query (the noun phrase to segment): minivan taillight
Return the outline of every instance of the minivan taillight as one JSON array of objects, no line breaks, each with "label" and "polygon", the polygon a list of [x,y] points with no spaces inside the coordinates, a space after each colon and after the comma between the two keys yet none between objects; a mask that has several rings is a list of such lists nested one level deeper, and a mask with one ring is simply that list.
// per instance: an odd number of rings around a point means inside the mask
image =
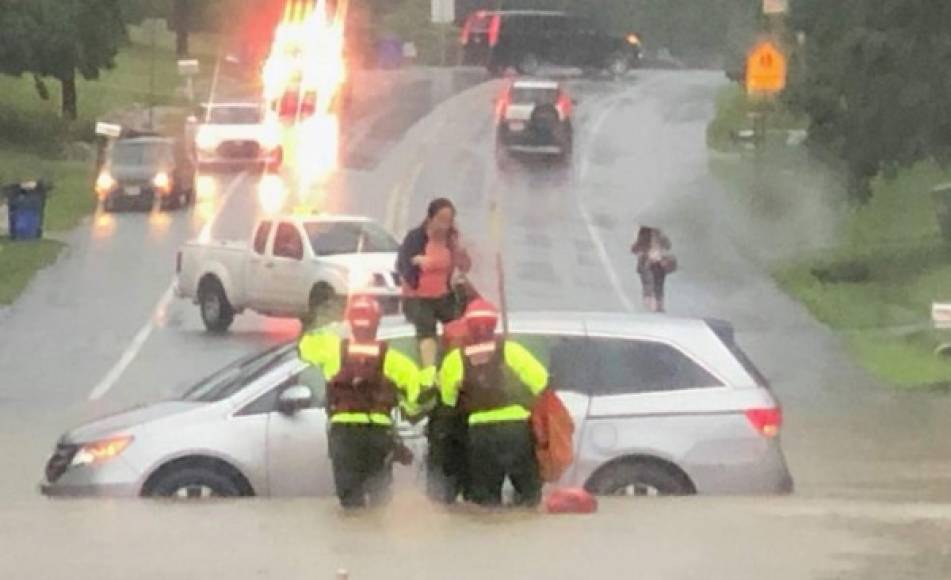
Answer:
[{"label": "minivan taillight", "polygon": [[178,251],[176,255],[176,274],[180,274],[182,270],[182,252]]},{"label": "minivan taillight", "polygon": [[501,16],[497,14],[491,17],[491,21],[488,32],[488,43],[490,47],[494,47],[498,43],[501,23]]},{"label": "minivan taillight", "polygon": [[745,412],[746,416],[750,423],[756,431],[765,437],[769,438],[776,437],[779,433],[782,422],[782,410],[778,407],[768,408],[750,409]]}]

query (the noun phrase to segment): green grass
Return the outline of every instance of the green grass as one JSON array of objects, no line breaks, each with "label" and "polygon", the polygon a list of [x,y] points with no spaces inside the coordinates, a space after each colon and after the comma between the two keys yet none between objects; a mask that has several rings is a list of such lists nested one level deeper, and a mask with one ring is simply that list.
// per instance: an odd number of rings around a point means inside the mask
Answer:
[{"label": "green grass", "polygon": [[736,143],[732,137],[734,131],[753,129],[754,124],[750,114],[766,114],[766,128],[769,141],[782,143],[785,139],[787,130],[802,129],[806,127],[806,120],[787,111],[775,102],[761,101],[749,98],[742,87],[734,82],[719,91],[716,100],[716,115],[707,128],[706,136],[708,146],[718,151],[731,152],[743,150],[742,145]]},{"label": "green grass", "polygon": [[54,262],[64,246],[62,243],[52,240],[24,241],[16,242],[0,239],[0,266],[3,270],[3,274],[0,278],[0,305],[6,305],[11,304],[27,285],[36,271]]},{"label": "green grass", "polygon": [[[729,136],[734,130],[750,128],[747,116],[751,106],[740,88],[732,85],[718,95],[716,117],[707,130],[708,145],[714,150],[738,154],[711,160],[711,169],[755,219],[778,224],[797,209],[796,204],[813,203],[843,218],[836,242],[820,251],[808,251],[773,265],[773,276],[785,291],[803,303],[819,321],[842,333],[849,350],[861,365],[885,382],[901,388],[920,388],[951,384],[951,360],[934,355],[935,347],[951,340],[951,334],[930,329],[930,306],[933,301],[951,301],[951,245],[940,238],[931,191],[936,185],[951,182],[951,172],[925,162],[889,178],[879,177],[872,183],[873,198],[863,206],[846,206],[843,194],[837,204],[833,179],[828,179],[803,150],[768,141],[757,155],[745,154]],[[775,126],[802,126],[793,116],[775,111]]]},{"label": "green grass", "polygon": [[[161,105],[176,104],[177,91],[184,83],[177,70],[177,62],[170,33],[159,34],[155,52],[148,43],[148,35],[139,28],[130,26],[131,43],[117,55],[115,68],[103,71],[97,80],[78,79],[77,85],[79,119],[72,123],[65,123],[59,116],[61,105],[61,84],[48,78],[45,82],[51,98],[44,100],[38,96],[32,77],[13,77],[0,75],[0,93],[3,97],[0,107],[0,141],[22,148],[27,148],[47,156],[55,155],[64,142],[75,140],[92,141],[95,122],[107,113],[128,108],[135,103]],[[202,76],[211,75],[213,57],[199,54],[198,58],[202,60]],[[212,36],[199,36],[194,40],[199,48],[213,42]]]},{"label": "green grass", "polygon": [[[384,17],[383,26],[385,32],[394,35],[407,42],[414,42],[418,52],[417,63],[427,65],[455,64],[459,57],[458,30],[451,24],[435,24],[431,22],[431,0],[404,0],[395,10]],[[445,58],[441,53],[445,49]]]},{"label": "green grass", "polygon": [[[0,179],[0,184],[43,178],[53,182],[54,188],[47,202],[45,226],[47,232],[68,230],[96,208],[96,200],[92,192],[93,168],[91,161],[69,161],[63,159],[63,146],[72,141],[92,140],[95,121],[107,113],[130,108],[135,103],[148,104],[150,100],[150,84],[154,86],[154,104],[168,104],[176,101],[176,89],[183,83],[177,72],[173,35],[165,32],[156,35],[156,49],[153,53],[148,32],[133,26],[130,30],[131,43],[117,56],[115,69],[103,72],[99,80],[89,81],[82,79],[77,82],[79,119],[71,124],[60,119],[60,84],[54,81],[47,81],[51,99],[44,101],[37,95],[32,78],[0,76]],[[0,245],[0,304],[10,304],[29,281],[34,272],[54,261],[62,245],[52,240],[14,243],[4,239]],[[215,43],[214,36],[196,35],[192,40],[193,53],[204,59],[204,73],[209,75]]]},{"label": "green grass", "polygon": [[52,181],[54,188],[49,197],[46,209],[45,229],[49,231],[58,231],[67,230],[75,226],[81,218],[95,210],[96,200],[92,192],[93,176],[93,167],[89,163],[50,160],[33,155],[0,150],[0,183],[11,183],[41,178]]},{"label": "green grass", "polygon": [[[874,185],[872,202],[853,211],[848,221],[843,243],[817,256],[807,256],[793,263],[780,265],[774,274],[781,287],[804,303],[817,319],[835,329],[846,332],[847,345],[860,363],[881,379],[899,387],[922,387],[951,381],[951,362],[934,356],[934,349],[941,343],[951,340],[951,334],[928,330],[932,301],[951,301],[951,246],[938,236],[932,200],[926,193],[932,186],[951,178],[928,164],[906,171],[893,180],[878,180]],[[860,281],[832,281],[819,279],[823,273],[834,275],[858,271],[866,273]]]}]

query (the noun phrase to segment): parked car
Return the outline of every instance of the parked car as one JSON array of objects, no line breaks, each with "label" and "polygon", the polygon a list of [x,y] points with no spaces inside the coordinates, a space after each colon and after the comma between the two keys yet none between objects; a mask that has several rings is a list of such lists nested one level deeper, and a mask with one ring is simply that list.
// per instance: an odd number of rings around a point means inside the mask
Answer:
[{"label": "parked car", "polygon": [[525,75],[535,75],[542,64],[549,64],[607,71],[616,76],[623,75],[640,62],[641,48],[638,36],[632,32],[624,36],[615,36],[598,27],[590,20],[558,11],[524,10],[478,11],[469,16],[462,29],[463,60],[464,64],[484,64],[492,74],[499,74],[512,66]]},{"label": "parked car", "polygon": [[273,168],[279,166],[282,160],[282,152],[280,128],[277,119],[268,115],[264,104],[253,103],[212,103],[204,105],[198,113],[188,119],[186,131],[193,136],[194,157],[200,169],[227,166],[266,165]]},{"label": "parked car", "polygon": [[110,212],[123,207],[151,210],[157,201],[162,210],[178,208],[193,203],[195,199],[194,189],[195,171],[194,167],[180,142],[164,137],[148,136],[118,139],[109,149],[106,160],[97,177],[94,188],[104,211]]},{"label": "parked car", "polygon": [[561,84],[556,81],[540,79],[518,79],[506,85],[497,101],[496,157],[501,168],[505,168],[512,153],[517,153],[556,156],[563,161],[569,161],[572,155],[573,143],[572,115],[574,102]]},{"label": "parked car", "polygon": [[[558,484],[582,487],[602,495],[777,494],[792,492],[793,484],[780,444],[781,409],[764,378],[734,341],[732,327],[723,322],[655,316],[560,312],[554,313],[513,313],[510,318],[511,335],[550,367],[552,385],[574,418],[576,461]],[[49,495],[166,496],[193,497],[249,495],[268,496],[328,495],[333,492],[332,469],[326,452],[327,420],[322,373],[299,360],[293,343],[242,360],[199,382],[180,399],[162,402],[88,423],[63,435],[48,463],[42,492]],[[414,329],[393,316],[385,321],[379,333],[393,347],[415,358],[417,351]],[[402,424],[400,430],[417,457],[424,457],[425,443],[421,429]]]},{"label": "parked car", "polygon": [[300,318],[307,324],[324,308],[342,305],[342,301],[354,288],[376,295],[387,313],[398,312],[401,283],[394,269],[399,245],[393,237],[375,222],[367,218],[324,214],[268,217],[259,220],[253,232],[251,244],[241,241],[215,240],[209,241],[197,240],[186,243],[177,256],[176,295],[198,303],[204,324],[210,332],[223,332],[229,328],[236,315],[248,309],[270,316]]}]

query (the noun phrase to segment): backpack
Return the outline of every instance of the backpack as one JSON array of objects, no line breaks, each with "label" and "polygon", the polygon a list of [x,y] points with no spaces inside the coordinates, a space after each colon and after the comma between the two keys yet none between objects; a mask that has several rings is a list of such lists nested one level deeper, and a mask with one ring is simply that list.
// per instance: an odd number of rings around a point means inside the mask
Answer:
[{"label": "backpack", "polygon": [[558,481],[574,461],[573,442],[574,423],[568,411],[552,388],[545,388],[532,410],[531,423],[535,441],[535,451],[538,462],[541,479],[549,483]]}]

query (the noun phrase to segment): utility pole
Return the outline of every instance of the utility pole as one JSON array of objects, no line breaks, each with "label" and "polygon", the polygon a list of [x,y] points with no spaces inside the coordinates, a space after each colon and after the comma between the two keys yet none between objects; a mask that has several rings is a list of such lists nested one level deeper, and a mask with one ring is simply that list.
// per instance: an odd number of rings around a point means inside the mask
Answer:
[{"label": "utility pole", "polygon": [[157,27],[158,19],[153,17],[150,23],[150,43],[151,47],[149,85],[148,112],[148,127],[150,131],[154,130],[155,85],[156,49],[156,43]]}]

